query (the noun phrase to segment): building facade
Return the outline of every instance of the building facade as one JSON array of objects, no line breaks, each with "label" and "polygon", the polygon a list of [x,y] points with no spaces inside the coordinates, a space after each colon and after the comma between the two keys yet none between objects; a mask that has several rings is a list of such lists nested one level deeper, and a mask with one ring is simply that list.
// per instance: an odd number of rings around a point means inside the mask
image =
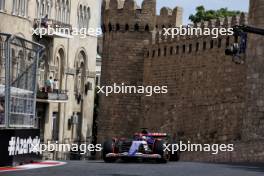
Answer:
[{"label": "building facade", "polygon": [[[204,152],[182,152],[182,160],[215,161],[219,162],[232,161],[264,161],[263,148],[263,115],[262,111],[263,105],[262,75],[263,59],[263,37],[251,33],[249,37],[247,53],[241,57],[246,60],[245,64],[236,64],[231,57],[225,55],[225,48],[241,39],[233,36],[220,36],[216,40],[209,36],[183,36],[174,38],[166,37],[161,32],[164,27],[174,27],[182,24],[182,8],[171,9],[165,7],[160,10],[160,15],[156,15],[156,0],[144,0],[141,7],[137,6],[134,0],[105,0],[102,8],[104,36],[103,41],[103,53],[101,85],[125,84],[135,86],[143,85],[148,86],[168,86],[168,94],[157,94],[150,97],[137,94],[112,94],[108,96],[101,95],[100,104],[100,111],[98,119],[98,138],[101,142],[113,136],[130,136],[141,128],[148,128],[155,131],[167,132],[179,140],[188,141],[195,143],[208,143],[213,144],[230,143],[234,144],[235,152],[224,152],[214,155]],[[236,25],[244,25],[248,23],[253,26],[263,28],[263,14],[264,4],[262,0],[251,0],[249,15],[245,14],[229,18],[213,20],[193,25],[204,28],[208,27],[227,28]]]},{"label": "building facade", "polygon": [[[90,143],[92,135],[93,112],[94,102],[94,95],[96,72],[97,40],[97,35],[89,33],[84,34],[80,32],[82,28],[96,30],[98,27],[100,16],[100,2],[96,0],[80,0],[76,1],[70,0],[0,0],[0,17],[1,21],[0,28],[0,32],[10,33],[41,44],[45,46],[45,52],[43,52],[38,71],[37,116],[38,123],[41,133],[41,140],[46,143],[49,141],[57,141],[60,143],[70,143],[77,142]],[[37,29],[44,30],[49,28],[64,29],[66,31],[60,30],[50,34],[45,34],[41,36],[33,31]],[[62,153],[54,153],[43,156],[47,158],[54,158],[69,159],[68,154]],[[12,53],[13,60],[15,63],[15,58],[19,57],[19,51]],[[71,35],[73,30],[78,31],[75,35]],[[52,82],[56,79],[56,84]]]}]

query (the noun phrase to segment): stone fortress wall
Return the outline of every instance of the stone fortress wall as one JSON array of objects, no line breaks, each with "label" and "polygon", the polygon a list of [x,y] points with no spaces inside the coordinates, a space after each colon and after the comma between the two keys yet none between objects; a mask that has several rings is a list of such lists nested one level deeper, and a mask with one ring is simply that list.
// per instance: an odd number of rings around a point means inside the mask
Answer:
[{"label": "stone fortress wall", "polygon": [[[215,161],[219,162],[232,161],[263,161],[263,129],[263,117],[262,108],[264,100],[261,89],[263,83],[260,72],[264,72],[260,69],[263,58],[263,39],[253,34],[249,36],[249,48],[245,57],[246,63],[241,65],[233,62],[231,57],[224,55],[225,48],[239,39],[232,36],[221,36],[215,40],[210,36],[183,36],[172,39],[164,37],[160,30],[164,27],[174,27],[182,24],[182,9],[178,7],[174,9],[161,8],[160,15],[156,15],[156,0],[144,0],[140,9],[133,0],[113,0],[104,2],[102,13],[103,13],[104,42],[102,77],[102,85],[111,85],[115,83],[131,85],[139,85],[168,86],[168,94],[159,94],[149,97],[133,94],[129,95],[115,94],[109,97],[101,96],[99,120],[99,142],[113,136],[130,136],[142,127],[146,127],[152,130],[166,132],[184,141],[189,140],[193,143],[235,143],[235,152],[225,152],[214,155],[206,153],[182,153],[182,160]],[[263,27],[263,16],[264,2],[260,0],[251,0],[249,17],[245,14],[230,18],[213,20],[199,24],[193,26],[226,28],[240,24],[247,24],[249,19],[249,25]]]},{"label": "stone fortress wall", "polygon": [[[161,129],[170,133],[176,133],[175,135],[189,139],[193,142],[221,142],[229,140],[235,140],[241,138],[241,129],[245,98],[245,86],[246,78],[245,65],[239,65],[234,63],[231,57],[225,55],[225,48],[236,40],[233,36],[221,36],[215,39],[210,36],[185,36],[165,39],[163,33],[157,32],[156,39],[152,45],[148,47],[145,55],[144,64],[144,85],[151,85],[168,86],[168,94],[159,94],[149,97],[142,97],[143,110],[144,114],[144,124],[148,125],[147,127],[154,130],[159,130]],[[220,27],[227,28],[237,24],[243,24],[246,22],[244,13],[238,17],[222,19],[201,24],[205,28]],[[158,123],[153,124],[149,124],[150,119],[154,119]]]}]

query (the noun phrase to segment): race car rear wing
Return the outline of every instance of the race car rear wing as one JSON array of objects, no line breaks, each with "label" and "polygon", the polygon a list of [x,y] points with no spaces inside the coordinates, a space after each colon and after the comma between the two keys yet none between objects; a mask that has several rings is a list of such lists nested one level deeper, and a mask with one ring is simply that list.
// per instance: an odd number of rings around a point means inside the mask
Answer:
[{"label": "race car rear wing", "polygon": [[148,134],[140,133],[135,133],[136,136],[141,136],[154,137],[168,137],[168,134],[166,133],[146,133]]},{"label": "race car rear wing", "polygon": [[167,137],[168,136],[167,133],[148,133],[146,136],[152,137],[150,136],[155,137]]}]

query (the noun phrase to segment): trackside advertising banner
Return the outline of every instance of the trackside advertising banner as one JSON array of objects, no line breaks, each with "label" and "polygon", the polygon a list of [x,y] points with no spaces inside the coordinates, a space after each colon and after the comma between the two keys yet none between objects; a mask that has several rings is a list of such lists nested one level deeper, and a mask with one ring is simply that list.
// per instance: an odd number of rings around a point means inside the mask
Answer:
[{"label": "trackside advertising banner", "polygon": [[40,137],[39,139],[40,132],[39,130],[31,129],[29,130],[0,130],[0,154],[1,158],[0,162],[0,166],[4,166],[11,165],[16,162],[18,163],[21,161],[25,162],[30,162],[31,160],[39,158],[38,151],[36,147],[40,142]]}]

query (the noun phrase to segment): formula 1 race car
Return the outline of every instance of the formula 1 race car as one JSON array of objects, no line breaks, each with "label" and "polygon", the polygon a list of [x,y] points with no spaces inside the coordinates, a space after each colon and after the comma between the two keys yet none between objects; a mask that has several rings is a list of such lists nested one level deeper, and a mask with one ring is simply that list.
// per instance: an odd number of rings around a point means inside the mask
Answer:
[{"label": "formula 1 race car", "polygon": [[177,161],[179,160],[179,152],[173,154],[168,151],[164,150],[165,148],[165,144],[169,144],[169,136],[165,133],[150,133],[146,130],[144,130],[140,133],[135,133],[132,139],[124,138],[114,138],[110,140],[105,141],[103,145],[103,158],[105,162],[114,162],[118,159],[122,159],[124,161],[130,161],[136,159],[142,159],[143,161],[150,160],[154,160],[159,163],[166,163],[168,160]]}]

